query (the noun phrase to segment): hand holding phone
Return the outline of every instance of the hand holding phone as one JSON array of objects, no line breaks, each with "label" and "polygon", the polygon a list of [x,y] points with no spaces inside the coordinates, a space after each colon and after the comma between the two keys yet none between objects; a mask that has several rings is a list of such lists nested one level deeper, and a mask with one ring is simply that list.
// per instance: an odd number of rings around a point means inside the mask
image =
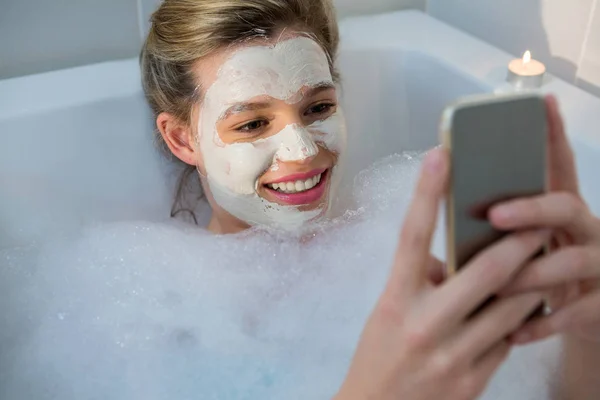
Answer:
[{"label": "hand holding phone", "polygon": [[[500,299],[473,318],[469,318],[483,301],[506,286],[514,274],[541,246],[547,238],[545,232],[533,231],[514,233],[491,245],[472,260],[462,273],[453,278],[437,284],[430,279],[430,266],[439,263],[431,256],[430,249],[440,204],[443,200],[448,181],[449,166],[448,153],[445,149],[434,149],[425,159],[420,178],[402,228],[389,280],[364,329],[347,376],[336,400],[363,398],[401,398],[425,400],[443,398],[449,400],[477,399],[509,352],[512,345],[505,339],[520,327],[523,321],[542,299],[541,293],[532,292]],[[498,266],[490,271],[489,266]]]},{"label": "hand holding phone", "polygon": [[[548,231],[526,230],[515,232],[501,232],[494,229],[486,220],[487,208],[499,200],[543,192],[545,185],[545,122],[535,97],[527,101],[491,98],[471,101],[471,106],[461,103],[446,114],[446,149],[435,149],[427,157],[402,229],[389,281],[366,325],[345,381],[335,400],[341,400],[363,397],[425,399],[476,399],[485,388],[489,380],[508,355],[511,345],[506,338],[521,327],[525,319],[542,301],[543,295],[535,291],[499,299],[481,310],[481,304],[508,285],[517,272],[541,249],[550,236]],[[449,224],[449,266],[452,270],[465,269],[453,278],[437,284],[429,278],[430,265],[439,263],[429,254],[439,206],[449,185],[451,189],[447,196]],[[518,156],[511,159],[506,156],[516,152]],[[488,168],[487,172],[475,168]]]}]

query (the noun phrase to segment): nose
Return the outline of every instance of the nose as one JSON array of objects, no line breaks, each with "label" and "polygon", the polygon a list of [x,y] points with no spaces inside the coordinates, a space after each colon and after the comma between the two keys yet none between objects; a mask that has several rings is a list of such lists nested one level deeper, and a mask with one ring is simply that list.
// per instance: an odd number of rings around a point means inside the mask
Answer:
[{"label": "nose", "polygon": [[280,142],[277,150],[275,156],[277,160],[285,162],[304,162],[312,160],[318,153],[319,149],[309,132],[302,126],[298,124],[292,124],[287,126],[277,135]]}]

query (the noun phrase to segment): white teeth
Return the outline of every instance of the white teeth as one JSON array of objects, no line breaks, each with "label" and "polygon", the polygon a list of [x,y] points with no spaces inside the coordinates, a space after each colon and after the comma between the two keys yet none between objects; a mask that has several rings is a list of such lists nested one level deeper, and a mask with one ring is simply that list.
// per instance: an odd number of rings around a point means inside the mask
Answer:
[{"label": "white teeth", "polygon": [[321,174],[317,175],[304,181],[286,182],[283,182],[271,184],[268,184],[268,187],[281,192],[288,193],[294,193],[301,192],[312,189],[314,187],[320,182],[321,178]]}]

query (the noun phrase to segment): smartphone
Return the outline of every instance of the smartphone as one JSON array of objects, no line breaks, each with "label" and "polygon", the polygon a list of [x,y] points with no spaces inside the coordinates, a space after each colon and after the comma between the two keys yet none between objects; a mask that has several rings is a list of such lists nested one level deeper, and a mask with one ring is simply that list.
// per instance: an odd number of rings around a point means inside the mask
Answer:
[{"label": "smartphone", "polygon": [[510,232],[496,230],[487,220],[488,209],[498,203],[516,198],[542,194],[546,189],[547,116],[544,98],[535,94],[519,95],[485,95],[461,99],[447,108],[442,116],[441,137],[442,145],[449,150],[451,162],[451,173],[446,205],[447,273],[451,276],[467,264],[476,254]]}]

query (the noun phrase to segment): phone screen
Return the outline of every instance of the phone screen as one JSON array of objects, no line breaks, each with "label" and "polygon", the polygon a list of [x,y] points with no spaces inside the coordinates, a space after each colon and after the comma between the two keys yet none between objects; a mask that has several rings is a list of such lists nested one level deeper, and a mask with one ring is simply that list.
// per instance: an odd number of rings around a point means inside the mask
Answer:
[{"label": "phone screen", "polygon": [[543,98],[534,95],[517,98],[492,99],[464,104],[453,109],[446,141],[451,153],[451,181],[447,207],[449,250],[448,261],[452,273],[463,267],[476,253],[508,233],[495,230],[487,220],[487,213],[490,207],[499,202],[521,197],[542,194],[545,188],[547,125],[545,105]]}]

